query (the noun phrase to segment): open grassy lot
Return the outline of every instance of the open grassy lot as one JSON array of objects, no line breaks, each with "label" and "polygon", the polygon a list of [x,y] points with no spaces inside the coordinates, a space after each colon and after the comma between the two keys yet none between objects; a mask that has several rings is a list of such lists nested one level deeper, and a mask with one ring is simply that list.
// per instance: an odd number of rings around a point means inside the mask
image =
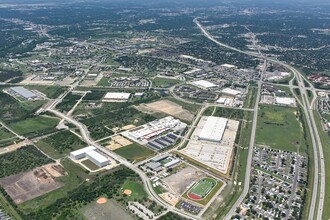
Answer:
[{"label": "open grassy lot", "polygon": [[247,108],[252,108],[256,102],[256,100],[258,88],[254,86],[250,86],[249,89],[247,97],[244,102],[244,107]]},{"label": "open grassy lot", "polygon": [[169,100],[181,106],[185,109],[194,113],[196,113],[201,107],[200,105],[196,104],[187,103],[176,99],[173,97],[165,97],[167,98],[163,98]]},{"label": "open grassy lot", "polygon": [[25,87],[32,90],[37,90],[41,92],[47,96],[47,97],[52,99],[56,98],[66,90],[66,87],[56,86],[51,86],[33,85],[29,85]]},{"label": "open grassy lot", "polygon": [[179,83],[183,81],[177,79],[165,78],[157,77],[152,80],[152,87],[157,88],[162,87],[160,88],[165,88],[170,87]]},{"label": "open grassy lot", "polygon": [[50,158],[47,157],[38,150],[33,146],[29,146],[23,147],[14,151],[0,156],[0,178],[8,176],[29,170],[42,165],[53,162]]},{"label": "open grassy lot", "polygon": [[147,196],[149,195],[145,192],[143,184],[142,184],[138,182],[127,180],[122,187],[123,190],[131,190],[132,192],[133,193],[129,196],[128,197],[129,200],[142,199]]},{"label": "open grassy lot", "polygon": [[7,139],[14,137],[14,135],[4,127],[3,126],[2,128],[0,124],[0,140]]},{"label": "open grassy lot", "polygon": [[282,150],[286,150],[296,152],[306,152],[306,144],[304,139],[302,127],[296,114],[297,109],[283,107],[277,106],[267,106],[261,105],[259,111],[257,128],[256,137],[256,144],[267,145],[273,148]]},{"label": "open grassy lot", "polygon": [[41,150],[51,157],[57,159],[69,154],[72,151],[82,148],[86,146],[86,143],[84,142],[78,137],[74,134],[67,130],[63,131],[61,131],[45,138],[38,141],[36,144]]},{"label": "open grassy lot", "polygon": [[133,143],[133,144],[126,146],[120,148],[114,151],[114,152],[131,161],[141,161],[155,154],[153,151],[147,148],[136,143]]},{"label": "open grassy lot", "polygon": [[49,133],[56,130],[55,129],[56,125],[59,123],[59,119],[55,118],[41,116],[37,116],[35,117],[27,118],[27,119],[13,123],[9,125],[11,129],[12,129],[16,132],[21,135],[25,135],[30,137],[37,136],[43,134]]},{"label": "open grassy lot", "polygon": [[204,115],[209,116],[211,116],[213,113],[213,116],[220,117],[222,117],[230,119],[241,120],[244,116],[244,110],[238,109],[225,108],[219,107],[210,107],[205,110]]},{"label": "open grassy lot", "polygon": [[14,98],[9,95],[4,93],[0,91],[0,120],[1,120],[7,123],[10,123],[18,121],[24,119],[39,108],[41,104],[42,105],[43,101],[31,102],[32,101],[24,102],[20,102],[18,101]]}]

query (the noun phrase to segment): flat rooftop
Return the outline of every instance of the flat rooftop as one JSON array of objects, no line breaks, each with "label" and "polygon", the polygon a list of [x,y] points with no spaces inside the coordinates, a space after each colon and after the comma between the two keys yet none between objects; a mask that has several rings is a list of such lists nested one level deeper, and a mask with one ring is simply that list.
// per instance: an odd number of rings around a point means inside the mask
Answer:
[{"label": "flat rooftop", "polygon": [[87,153],[87,152],[92,151],[96,149],[94,146],[89,146],[84,148],[71,152],[70,154],[74,156],[75,156]]},{"label": "flat rooftop", "polygon": [[218,117],[210,116],[206,118],[206,121],[204,125],[202,130],[199,135],[199,139],[213,141],[220,142],[225,131],[228,120],[229,119]]},{"label": "flat rooftop", "polygon": [[130,93],[113,92],[112,92],[108,92],[104,97],[104,99],[113,99],[117,100],[115,99],[125,100],[129,99],[131,95]]},{"label": "flat rooftop", "polygon": [[11,87],[10,89],[16,93],[27,99],[32,98],[38,97],[37,96],[37,95],[29,90],[23,87],[19,86],[17,87]]},{"label": "flat rooftop", "polygon": [[93,150],[91,151],[86,152],[86,156],[88,156],[94,159],[100,163],[108,162],[109,161],[106,157],[99,153]]},{"label": "flat rooftop", "polygon": [[217,86],[217,85],[208,81],[204,80],[197,80],[199,81],[195,81],[191,84],[201,87],[206,88],[212,88]]}]

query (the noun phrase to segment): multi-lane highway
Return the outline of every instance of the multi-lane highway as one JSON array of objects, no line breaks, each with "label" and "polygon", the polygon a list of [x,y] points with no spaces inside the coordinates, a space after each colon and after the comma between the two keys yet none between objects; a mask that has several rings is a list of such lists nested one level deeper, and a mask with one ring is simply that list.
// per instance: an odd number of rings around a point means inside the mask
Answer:
[{"label": "multi-lane highway", "polygon": [[[207,31],[196,18],[194,21],[206,37],[220,46],[230,49],[237,52],[245,54],[262,59],[265,59],[271,62],[276,63],[288,69],[293,73],[297,80],[302,99],[301,108],[302,106],[305,115],[310,132],[313,147],[314,157],[314,174],[313,189],[310,207],[309,208],[309,219],[315,219],[315,214],[317,220],[321,220],[323,211],[324,200],[325,186],[325,167],[324,162],[323,149],[314,118],[311,106],[309,102],[304,81],[308,83],[310,88],[313,92],[313,100],[315,100],[316,93],[313,85],[305,79],[303,75],[296,69],[289,65],[283,62],[277,60],[273,58],[269,58],[262,55],[254,53],[255,52],[244,51],[225,44],[218,41],[211,35]],[[251,163],[249,156],[245,181],[244,190],[243,192],[235,204],[231,209],[226,218],[229,219],[234,212],[236,208],[243,200],[246,195],[249,184],[249,180],[250,172],[249,164]],[[253,140],[255,135],[254,131],[252,130],[251,140]],[[315,207],[318,200],[318,208]],[[294,95],[293,89],[291,86],[291,90]],[[256,120],[252,123],[255,124]],[[259,90],[258,94],[259,96],[260,92]],[[257,111],[255,109],[255,114]]]}]

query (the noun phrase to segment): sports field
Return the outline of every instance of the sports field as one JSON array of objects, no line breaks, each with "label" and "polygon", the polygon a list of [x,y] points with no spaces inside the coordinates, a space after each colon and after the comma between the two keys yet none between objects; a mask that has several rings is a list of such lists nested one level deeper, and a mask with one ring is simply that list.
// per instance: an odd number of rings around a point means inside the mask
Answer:
[{"label": "sports field", "polygon": [[198,181],[191,189],[188,193],[188,197],[194,200],[200,200],[205,198],[209,193],[216,185],[217,183],[214,179],[210,178],[204,178]]}]

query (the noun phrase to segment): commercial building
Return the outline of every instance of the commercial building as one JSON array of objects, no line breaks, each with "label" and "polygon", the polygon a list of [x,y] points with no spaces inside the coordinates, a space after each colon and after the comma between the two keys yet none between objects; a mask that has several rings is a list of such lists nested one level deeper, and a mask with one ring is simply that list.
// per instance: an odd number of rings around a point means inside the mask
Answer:
[{"label": "commercial building", "polygon": [[103,167],[108,165],[109,164],[109,160],[104,156],[97,152],[93,150],[91,151],[86,152],[86,157],[95,164],[100,167]]},{"label": "commercial building", "polygon": [[294,98],[288,97],[276,97],[275,100],[275,104],[282,105],[295,106],[296,104],[296,102]]},{"label": "commercial building", "polygon": [[148,169],[149,169],[153,171],[158,173],[159,172],[163,170],[162,164],[158,162],[150,162],[145,165]]},{"label": "commercial building", "polygon": [[233,96],[237,96],[237,95],[241,94],[241,91],[229,88],[226,88],[222,90],[221,93],[227,95]]},{"label": "commercial building", "polygon": [[169,162],[165,164],[164,165],[165,168],[171,168],[179,164],[181,161],[180,159],[176,159],[172,160]]},{"label": "commercial building", "polygon": [[204,80],[197,80],[199,81],[194,81],[192,84],[198,87],[200,87],[206,89],[217,87],[217,85],[208,81]]},{"label": "commercial building", "polygon": [[83,158],[86,157],[86,153],[90,151],[92,151],[96,149],[94,146],[90,146],[83,148],[72,152],[70,153],[70,157],[75,160],[78,160]]},{"label": "commercial building", "polygon": [[199,140],[204,140],[209,141],[220,142],[221,140],[227,125],[228,119],[219,117],[209,116],[211,117],[207,117],[206,121],[198,137]]},{"label": "commercial building", "polygon": [[30,99],[34,99],[38,98],[38,95],[37,95],[29,90],[19,86],[20,87],[11,87],[10,90],[12,92],[19,95],[25,99],[30,100]]},{"label": "commercial building", "polygon": [[94,146],[90,146],[72,152],[70,153],[70,157],[75,160],[79,160],[85,158],[85,157],[95,164],[100,167],[103,167],[109,164],[110,162],[111,161],[104,156],[96,151],[96,149]]},{"label": "commercial building", "polygon": [[126,101],[130,98],[131,94],[129,93],[113,92],[109,92],[104,96],[103,100],[106,101]]}]

